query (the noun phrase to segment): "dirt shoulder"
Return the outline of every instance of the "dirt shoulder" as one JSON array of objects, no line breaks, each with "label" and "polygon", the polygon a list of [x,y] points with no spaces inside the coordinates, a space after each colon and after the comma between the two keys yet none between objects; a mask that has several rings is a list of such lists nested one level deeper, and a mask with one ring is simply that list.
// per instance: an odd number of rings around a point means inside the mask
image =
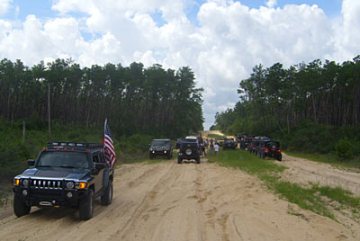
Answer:
[{"label": "dirt shoulder", "polygon": [[239,170],[221,167],[216,164],[203,162],[199,165],[192,163],[179,165],[172,161],[149,165],[143,164],[124,165],[117,171],[114,183],[114,200],[110,206],[104,207],[97,203],[93,219],[85,222],[78,220],[77,213],[66,209],[38,209],[34,208],[30,215],[20,218],[11,215],[0,219],[0,234],[1,240],[25,240],[30,241],[39,240],[85,240],[89,241],[94,240],[121,240],[125,241],[148,240],[160,241],[201,240],[207,241],[218,240],[224,241],[235,240],[251,240],[255,241],[274,240],[297,240],[301,241],[310,240],[324,241],[339,240],[360,240],[360,225],[355,223],[351,226],[345,225],[330,219],[299,208],[279,198],[267,190],[256,177],[251,176]]},{"label": "dirt shoulder", "polygon": [[291,156],[283,154],[283,159],[284,161],[279,164],[286,166],[287,170],[284,171],[283,176],[286,180],[306,185],[310,183],[313,183],[325,186],[340,187],[351,192],[356,195],[360,197],[360,173],[354,171],[337,168],[329,164],[310,161],[305,159]]}]

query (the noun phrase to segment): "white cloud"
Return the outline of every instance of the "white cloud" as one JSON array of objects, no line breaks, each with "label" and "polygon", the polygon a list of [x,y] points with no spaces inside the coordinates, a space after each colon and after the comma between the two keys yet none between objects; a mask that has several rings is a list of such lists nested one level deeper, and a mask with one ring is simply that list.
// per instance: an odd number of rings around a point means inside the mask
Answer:
[{"label": "white cloud", "polygon": [[88,66],[94,64],[119,63],[121,62],[123,63],[121,55],[122,50],[121,47],[121,43],[116,39],[114,35],[110,33],[105,33],[102,37],[91,42],[90,43],[81,41],[80,45],[81,53],[79,57],[79,63],[83,66]]},{"label": "white cloud", "polygon": [[[289,65],[311,61],[318,58],[328,58],[340,61],[350,59],[360,53],[360,31],[360,2],[356,0],[343,0],[341,16],[331,20],[318,5],[288,5],[277,7],[277,0],[263,1],[267,4],[256,9],[246,6],[237,1],[227,0],[209,0],[201,4],[197,16],[197,23],[192,23],[187,16],[188,8],[194,4],[194,0],[150,0],[145,2],[141,0],[126,1],[122,0],[57,0],[51,8],[61,16],[48,19],[39,19],[35,16],[28,16],[20,26],[16,23],[0,19],[0,58],[21,59],[28,65],[36,64],[41,60],[49,60],[59,57],[70,57],[84,66],[112,62],[127,65],[134,61],[141,61],[147,66],[158,63],[165,67],[176,68],[189,65],[195,73],[199,87],[204,87],[204,114],[207,128],[213,123],[215,113],[232,106],[238,100],[237,89],[241,80],[249,76],[254,65],[261,63],[266,66],[279,62]],[[0,13],[9,10],[9,4],[2,8],[2,3],[10,3],[11,1],[0,0]],[[164,22],[160,25],[153,16],[156,12]]]},{"label": "white cloud", "polygon": [[276,6],[277,4],[277,0],[268,0],[266,4],[269,8],[272,8]]},{"label": "white cloud", "polygon": [[1,16],[6,13],[7,13],[12,3],[12,0],[0,0],[0,16]]},{"label": "white cloud", "polygon": [[52,44],[42,30],[42,26],[40,21],[33,15],[29,15],[25,21],[22,25],[22,29],[11,28],[4,37],[0,39],[0,58],[20,59],[28,64],[32,64],[37,63],[40,59],[45,57],[50,54],[51,55]]},{"label": "white cloud", "polygon": [[340,59],[344,60],[346,59],[350,59],[360,54],[359,41],[360,43],[360,33],[358,30],[360,26],[360,1],[352,0],[343,0],[342,7],[342,16],[340,22],[336,23],[334,27],[334,34],[333,38],[337,52],[330,54],[336,59]]}]

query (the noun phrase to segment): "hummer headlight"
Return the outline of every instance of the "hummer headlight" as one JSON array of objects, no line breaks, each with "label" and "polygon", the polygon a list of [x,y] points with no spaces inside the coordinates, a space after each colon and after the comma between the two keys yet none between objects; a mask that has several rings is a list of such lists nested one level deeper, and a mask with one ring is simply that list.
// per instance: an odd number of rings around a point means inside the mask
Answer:
[{"label": "hummer headlight", "polygon": [[24,187],[28,187],[29,183],[29,180],[27,179],[22,179],[22,184]]},{"label": "hummer headlight", "polygon": [[71,181],[66,183],[66,188],[69,189],[73,189],[75,185],[74,182]]}]

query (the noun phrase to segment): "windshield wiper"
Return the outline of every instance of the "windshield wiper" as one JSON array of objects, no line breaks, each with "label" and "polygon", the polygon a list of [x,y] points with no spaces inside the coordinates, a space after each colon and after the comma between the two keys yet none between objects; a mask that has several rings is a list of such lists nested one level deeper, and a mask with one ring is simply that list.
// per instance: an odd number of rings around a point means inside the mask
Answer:
[{"label": "windshield wiper", "polygon": [[50,165],[39,165],[37,166],[36,167],[36,168],[41,167],[54,167]]}]

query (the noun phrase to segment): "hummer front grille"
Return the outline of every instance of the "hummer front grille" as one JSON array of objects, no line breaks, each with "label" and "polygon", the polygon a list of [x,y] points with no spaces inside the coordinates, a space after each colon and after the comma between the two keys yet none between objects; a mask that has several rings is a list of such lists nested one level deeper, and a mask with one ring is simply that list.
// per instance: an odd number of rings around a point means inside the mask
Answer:
[{"label": "hummer front grille", "polygon": [[36,179],[32,179],[30,182],[30,186],[36,189],[62,189],[63,185],[63,181],[59,180],[54,180]]}]

